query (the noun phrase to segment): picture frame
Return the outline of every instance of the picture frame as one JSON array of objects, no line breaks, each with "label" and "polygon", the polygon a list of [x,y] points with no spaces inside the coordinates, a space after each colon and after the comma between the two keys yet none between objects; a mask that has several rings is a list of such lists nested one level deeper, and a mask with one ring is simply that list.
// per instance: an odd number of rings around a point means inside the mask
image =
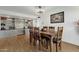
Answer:
[{"label": "picture frame", "polygon": [[64,23],[64,11],[50,15],[50,23]]}]

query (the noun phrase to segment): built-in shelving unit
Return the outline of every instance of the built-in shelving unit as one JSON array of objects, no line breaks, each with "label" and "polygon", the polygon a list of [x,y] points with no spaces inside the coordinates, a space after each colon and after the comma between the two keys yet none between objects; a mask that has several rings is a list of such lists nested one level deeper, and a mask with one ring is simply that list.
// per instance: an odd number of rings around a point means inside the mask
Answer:
[{"label": "built-in shelving unit", "polygon": [[9,30],[20,29],[24,29],[25,27],[25,19],[15,18],[10,17],[0,16],[0,30]]},{"label": "built-in shelving unit", "polygon": [[24,18],[14,17],[10,16],[12,17],[8,16],[9,17],[5,16],[0,16],[0,38],[3,38],[13,36],[24,34],[25,34],[29,31],[28,27],[33,26],[33,20],[26,19]]},{"label": "built-in shelving unit", "polygon": [[14,22],[15,19],[14,18],[10,18],[2,16],[0,16],[0,30],[9,30],[13,29],[11,30],[15,29],[15,20]]}]

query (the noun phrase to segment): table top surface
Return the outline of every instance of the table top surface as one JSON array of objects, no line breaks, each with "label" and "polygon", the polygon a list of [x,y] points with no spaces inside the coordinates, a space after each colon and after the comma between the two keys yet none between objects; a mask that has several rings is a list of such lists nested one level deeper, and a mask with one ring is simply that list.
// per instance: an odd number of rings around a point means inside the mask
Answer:
[{"label": "table top surface", "polygon": [[49,35],[54,36],[56,32],[54,33],[48,32],[40,31],[41,34],[45,34]]}]

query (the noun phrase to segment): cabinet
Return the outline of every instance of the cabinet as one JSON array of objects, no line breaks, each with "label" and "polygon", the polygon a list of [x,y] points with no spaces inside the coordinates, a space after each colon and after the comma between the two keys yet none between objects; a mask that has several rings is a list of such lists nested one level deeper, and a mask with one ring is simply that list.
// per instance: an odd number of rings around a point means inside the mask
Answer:
[{"label": "cabinet", "polygon": [[6,30],[15,29],[15,20],[16,19],[7,17],[1,16],[0,17],[0,29],[2,30]]}]

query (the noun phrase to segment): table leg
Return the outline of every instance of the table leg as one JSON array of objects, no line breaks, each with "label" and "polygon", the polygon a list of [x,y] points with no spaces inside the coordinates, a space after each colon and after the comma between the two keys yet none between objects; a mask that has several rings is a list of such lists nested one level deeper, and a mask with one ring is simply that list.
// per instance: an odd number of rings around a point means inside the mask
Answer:
[{"label": "table leg", "polygon": [[52,39],[50,39],[50,52],[52,52]]}]

